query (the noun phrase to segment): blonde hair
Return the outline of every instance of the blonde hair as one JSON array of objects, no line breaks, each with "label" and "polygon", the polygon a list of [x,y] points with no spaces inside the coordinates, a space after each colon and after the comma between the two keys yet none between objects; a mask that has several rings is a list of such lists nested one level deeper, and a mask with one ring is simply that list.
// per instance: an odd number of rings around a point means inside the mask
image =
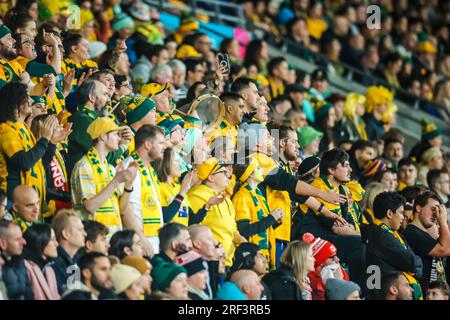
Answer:
[{"label": "blonde hair", "polygon": [[365,96],[366,98],[365,104],[367,113],[372,113],[374,109],[377,105],[381,105],[393,101],[393,93],[386,88],[382,86],[372,86],[368,88]]},{"label": "blonde hair", "polygon": [[357,93],[352,92],[347,95],[346,98],[344,105],[344,114],[346,117],[350,119],[354,122],[356,115],[357,106],[360,104],[364,105],[366,100],[365,96]]},{"label": "blonde hair", "polygon": [[289,268],[293,272],[293,276],[300,288],[304,288],[305,277],[307,276],[306,265],[306,261],[309,249],[310,249],[310,244],[300,240],[296,240],[291,242],[283,253],[280,260],[282,266]]},{"label": "blonde hair", "polygon": [[362,206],[363,210],[367,210],[368,209],[372,210],[373,208],[373,204],[376,196],[386,190],[386,187],[382,184],[378,182],[372,182],[367,185],[365,189],[365,195],[362,201]]},{"label": "blonde hair", "polygon": [[79,214],[75,211],[72,209],[62,209],[58,211],[58,213],[53,217],[52,222],[52,227],[54,230],[56,238],[59,243],[60,239],[61,241],[63,229],[64,230],[70,227],[71,223],[71,218],[76,217],[76,218],[80,218]]}]

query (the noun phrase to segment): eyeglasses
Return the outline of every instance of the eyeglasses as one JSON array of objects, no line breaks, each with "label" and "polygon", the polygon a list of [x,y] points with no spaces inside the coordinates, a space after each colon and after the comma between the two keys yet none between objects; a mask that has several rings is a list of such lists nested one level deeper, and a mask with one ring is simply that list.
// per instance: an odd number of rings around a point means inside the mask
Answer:
[{"label": "eyeglasses", "polygon": [[132,84],[127,82],[128,83],[124,83],[119,86],[121,87],[126,87],[132,89]]},{"label": "eyeglasses", "polygon": [[35,44],[34,40],[30,39],[28,40],[26,40],[22,42],[21,43],[22,47],[24,45],[29,45],[34,46]]}]

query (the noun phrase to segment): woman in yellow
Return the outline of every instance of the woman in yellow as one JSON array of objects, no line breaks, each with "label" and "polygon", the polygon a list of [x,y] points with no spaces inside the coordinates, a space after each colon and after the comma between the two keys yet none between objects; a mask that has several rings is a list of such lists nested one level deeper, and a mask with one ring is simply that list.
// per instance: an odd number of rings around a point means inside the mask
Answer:
[{"label": "woman in yellow", "polygon": [[24,184],[31,186],[39,193],[41,207],[45,203],[46,197],[45,175],[44,164],[47,166],[53,157],[55,144],[59,143],[64,136],[63,135],[57,136],[56,131],[58,124],[58,119],[53,115],[49,116],[42,124],[40,130],[41,138],[37,140],[25,122],[26,118],[32,114],[32,101],[27,92],[27,86],[20,83],[7,83],[0,91],[0,101],[2,101],[2,108],[0,108],[0,172],[1,190],[7,191],[8,196],[11,196],[12,191],[17,185]]},{"label": "woman in yellow", "polygon": [[233,202],[236,212],[236,220],[239,233],[253,243],[259,246],[268,263],[266,267],[267,271],[275,267],[275,236],[273,228],[279,225],[283,219],[283,212],[279,207],[270,213],[270,210],[266,198],[258,187],[258,184],[264,181],[263,171],[254,157],[249,164],[237,164],[234,169],[235,174],[241,185],[239,189],[235,194],[233,198]]},{"label": "woman in yellow", "polygon": [[238,232],[235,218],[236,214],[234,206],[230,199],[224,192],[228,185],[230,172],[228,168],[221,163],[216,158],[212,157],[197,166],[197,174],[202,183],[189,191],[188,195],[190,206],[192,210],[192,220],[210,228],[216,241],[222,245],[226,253],[226,266],[231,267],[234,255],[235,247],[241,243],[246,241]]},{"label": "woman in yellow", "polygon": [[153,164],[160,182],[159,188],[160,194],[160,198],[163,214],[164,223],[176,222],[188,226],[189,222],[189,201],[186,194],[191,188],[192,184],[196,178],[193,173],[188,173],[184,178],[180,185],[179,180],[181,176],[181,167],[179,159],[176,155],[176,152],[171,148],[166,148],[163,159],[155,162]]}]

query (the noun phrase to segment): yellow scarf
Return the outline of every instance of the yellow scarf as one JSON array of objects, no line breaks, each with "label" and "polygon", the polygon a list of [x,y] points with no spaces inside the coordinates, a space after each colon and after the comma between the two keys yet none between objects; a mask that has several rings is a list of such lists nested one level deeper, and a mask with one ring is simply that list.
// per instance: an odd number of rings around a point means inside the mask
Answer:
[{"label": "yellow scarf", "polygon": [[[403,272],[413,290],[414,290],[413,297],[414,300],[423,300],[422,290],[421,289],[420,285],[416,279],[415,278],[413,273],[407,272]],[[393,230],[390,228],[388,226],[378,219],[374,218],[373,223],[379,227],[383,230],[389,233],[395,237],[404,248],[407,251],[408,247],[407,243],[403,240],[402,236],[398,233],[398,231]]]},{"label": "yellow scarf", "polygon": [[[250,219],[249,223],[254,223],[258,222],[269,215],[270,213],[269,205],[259,189],[252,189],[246,182],[236,194],[233,198],[233,204],[236,209],[236,221]],[[275,267],[276,257],[275,233],[272,227],[271,227],[261,232],[253,235],[249,237],[248,241],[259,246],[267,261],[266,270],[268,272]]]},{"label": "yellow scarf", "polygon": [[137,153],[133,151],[130,156],[138,162],[139,172],[141,180],[141,204],[143,227],[143,232],[146,237],[158,237],[158,231],[161,227],[163,222],[161,205],[159,199],[159,183],[156,174],[151,166],[145,167]]},{"label": "yellow scarf", "polygon": [[[97,210],[94,216],[94,220],[104,224],[109,228],[109,235],[113,234],[117,231],[122,230],[122,223],[120,214],[119,199],[120,194],[116,190],[111,197],[107,199],[105,203]],[[92,168],[93,176],[95,182],[96,192],[98,194],[111,182],[114,177],[114,175],[106,159],[101,160],[96,149],[93,147],[88,152],[86,156]]]},{"label": "yellow scarf", "polygon": [[275,82],[270,76],[268,79],[269,84],[269,88],[270,92],[269,91],[270,96],[268,100],[269,101],[270,101],[275,98],[284,94],[284,84],[282,83],[276,87]]}]

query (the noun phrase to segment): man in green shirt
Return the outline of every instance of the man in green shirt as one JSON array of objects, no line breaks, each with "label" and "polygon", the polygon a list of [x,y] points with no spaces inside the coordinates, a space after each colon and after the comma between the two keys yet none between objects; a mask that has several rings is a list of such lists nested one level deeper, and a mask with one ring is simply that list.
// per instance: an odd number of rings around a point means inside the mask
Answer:
[{"label": "man in green shirt", "polygon": [[[80,105],[70,118],[69,116],[69,121],[73,123],[73,131],[69,137],[68,152],[69,160],[67,164],[67,170],[69,177],[75,164],[83,155],[87,153],[92,146],[91,140],[87,132],[87,127],[96,119],[100,116],[105,116],[107,111],[106,107],[110,102],[110,98],[106,86],[99,81],[93,80],[87,80],[79,87],[77,97]],[[127,156],[127,150],[133,136],[131,130],[129,129],[122,131],[120,145],[117,151],[109,153],[107,157],[108,162],[115,166],[118,160],[122,159],[122,156]]]}]

